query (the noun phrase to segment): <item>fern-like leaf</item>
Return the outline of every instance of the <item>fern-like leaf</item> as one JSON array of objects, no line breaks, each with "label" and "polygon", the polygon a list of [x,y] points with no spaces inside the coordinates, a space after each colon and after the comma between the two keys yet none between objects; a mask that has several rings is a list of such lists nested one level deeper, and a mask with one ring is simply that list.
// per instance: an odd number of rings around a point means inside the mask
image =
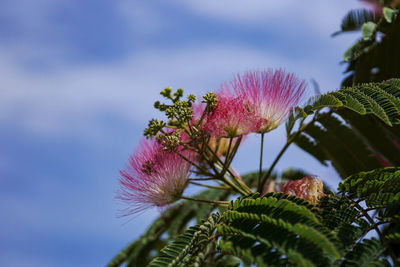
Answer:
[{"label": "fern-like leaf", "polygon": [[400,101],[399,97],[400,93],[399,79],[392,79],[381,83],[372,83],[362,84],[357,86],[345,88],[329,93],[311,98],[308,105],[304,108],[304,112],[308,114],[313,110],[318,110],[324,107],[341,108],[349,109],[361,115],[371,114],[376,116],[389,126],[400,123],[400,112],[399,105]]},{"label": "fern-like leaf", "polygon": [[342,20],[341,27],[341,31],[336,32],[331,36],[335,36],[343,32],[345,32],[357,30],[361,28],[364,23],[371,21],[376,21],[376,18],[374,12],[370,10],[364,9],[355,9],[357,10],[352,10],[347,13]]},{"label": "fern-like leaf", "polygon": [[347,193],[351,197],[365,199],[366,205],[369,207],[377,207],[386,206],[400,202],[400,168],[396,167],[387,168],[379,169],[367,172],[361,172],[346,178],[343,182],[339,184],[339,191]]},{"label": "fern-like leaf", "polygon": [[159,256],[154,259],[150,262],[149,266],[154,267],[164,267],[181,266],[182,260],[197,246],[204,242],[208,242],[208,241],[221,217],[219,214],[214,214],[202,223],[202,224],[190,227],[185,233],[177,237],[175,241],[161,250]]},{"label": "fern-like leaf", "polygon": [[348,253],[345,257],[344,266],[383,266],[376,260],[381,256],[385,249],[379,240],[375,238],[370,239],[365,239],[360,243],[355,246],[352,251]]},{"label": "fern-like leaf", "polygon": [[[249,253],[251,259],[262,258],[265,264],[274,264],[277,259],[286,259],[288,265],[310,266],[329,265],[332,259],[341,257],[336,245],[336,239],[332,233],[320,223],[315,207],[300,199],[286,195],[270,193],[261,198],[256,194],[244,198],[240,198],[230,203],[228,211],[224,213],[224,224],[218,226],[218,233],[224,236],[222,240],[223,244],[229,244],[229,248],[230,253],[244,252]],[[261,252],[257,255],[258,247]]]}]

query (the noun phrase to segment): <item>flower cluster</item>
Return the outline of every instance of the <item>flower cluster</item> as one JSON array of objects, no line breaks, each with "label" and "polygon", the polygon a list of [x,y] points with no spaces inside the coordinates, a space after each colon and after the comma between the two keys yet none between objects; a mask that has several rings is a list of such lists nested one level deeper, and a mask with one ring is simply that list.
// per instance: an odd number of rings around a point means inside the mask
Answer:
[{"label": "flower cluster", "polygon": [[129,204],[125,214],[131,214],[153,206],[161,207],[168,205],[181,198],[184,190],[188,184],[191,173],[205,177],[206,180],[215,179],[222,185],[242,194],[247,194],[252,192],[230,165],[244,136],[251,133],[265,133],[278,127],[288,116],[293,109],[299,102],[304,92],[306,86],[304,81],[298,79],[294,74],[288,73],[280,69],[275,71],[270,69],[263,71],[254,71],[235,76],[231,82],[223,84],[216,93],[208,93],[204,96],[202,101],[196,102],[196,96],[190,95],[183,101],[183,90],[179,89],[173,94],[171,88],[165,88],[160,94],[173,104],[167,104],[156,102],[154,107],[165,113],[168,122],[151,119],[144,135],[151,140],[143,140],[139,148],[131,157],[125,170],[120,172],[121,193],[119,198]]},{"label": "flower cluster", "polygon": [[247,72],[242,75],[238,74],[229,84],[223,84],[220,90],[217,94],[217,106],[209,116],[207,121],[206,128],[211,135],[215,137],[234,137],[254,132],[263,133],[273,130],[286,120],[293,108],[297,106],[305,90],[306,86],[305,81],[297,78],[294,74],[288,73],[280,69],[275,71],[270,69],[263,71],[259,71]]}]

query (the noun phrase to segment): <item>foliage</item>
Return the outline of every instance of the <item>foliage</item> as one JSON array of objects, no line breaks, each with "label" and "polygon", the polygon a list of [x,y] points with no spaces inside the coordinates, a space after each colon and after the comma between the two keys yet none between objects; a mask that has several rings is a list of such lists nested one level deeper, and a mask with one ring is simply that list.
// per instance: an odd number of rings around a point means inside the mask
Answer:
[{"label": "foliage", "polygon": [[[192,163],[194,177],[187,180],[189,184],[208,188],[192,197],[181,196],[181,200],[164,211],[140,238],[132,242],[111,261],[108,266],[326,266],[400,266],[400,64],[400,20],[397,1],[383,1],[377,10],[351,10],[343,19],[339,33],[360,30],[361,38],[345,52],[344,59],[347,64],[347,76],[338,90],[312,97],[305,106],[295,108],[286,121],[287,142],[268,168],[263,170],[261,153],[259,171],[241,176],[236,173],[231,165],[243,136],[213,137],[205,132],[203,124],[218,105],[218,95],[209,92],[202,98],[202,115],[197,114],[195,98],[192,94],[183,101],[183,90],[179,89],[174,93],[169,87],[160,92],[171,104],[156,102],[155,107],[165,114],[169,121],[151,120],[144,134],[150,138],[155,138],[169,151],[177,153],[183,148],[196,152],[200,160]],[[299,185],[300,194],[294,190],[282,192],[282,188],[291,181],[301,181],[314,171],[289,168],[282,172],[274,172],[274,167],[291,144],[295,144],[325,166],[332,166],[343,180],[335,193],[324,186],[324,193],[318,192],[317,201],[310,203],[299,196],[313,193],[311,183]],[[263,141],[265,132],[260,132]]]}]

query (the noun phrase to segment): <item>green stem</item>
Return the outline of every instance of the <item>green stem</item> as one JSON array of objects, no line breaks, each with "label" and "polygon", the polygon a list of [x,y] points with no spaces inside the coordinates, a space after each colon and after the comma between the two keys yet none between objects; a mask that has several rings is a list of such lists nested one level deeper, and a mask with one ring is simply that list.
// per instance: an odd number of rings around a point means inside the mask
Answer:
[{"label": "green stem", "polygon": [[[251,193],[251,189],[250,189],[245,185],[239,183],[237,178],[232,174],[231,173],[232,180],[229,179],[223,175],[221,175],[222,171],[218,174],[218,175],[223,182],[224,182],[233,188],[238,192],[243,195],[249,195],[247,194]],[[221,170],[223,169],[222,165],[220,166],[216,165],[214,166],[218,168]]]},{"label": "green stem", "polygon": [[190,178],[187,180],[192,181],[200,181],[213,180],[216,178],[214,177],[206,177],[202,178]]},{"label": "green stem", "polygon": [[213,204],[221,206],[225,206],[226,207],[229,203],[229,201],[221,201],[209,200],[193,198],[184,196],[180,196],[181,200],[182,199],[193,201],[204,203]]},{"label": "green stem", "polygon": [[229,159],[228,164],[229,162],[228,166],[228,170],[232,162],[234,158],[234,157],[236,154],[242,139],[242,136],[239,137],[238,136],[234,146]]},{"label": "green stem", "polygon": [[207,185],[191,181],[190,183],[194,185],[205,187],[213,189],[220,189],[225,190],[229,190],[232,188],[225,186],[217,186]]},{"label": "green stem", "polygon": [[[278,162],[284,153],[291,144],[297,137],[300,133],[304,131],[308,126],[312,124],[319,118],[317,118],[318,112],[311,121],[307,124],[303,125],[305,119],[304,117],[300,123],[300,127],[299,130],[289,137],[286,143],[277,156],[273,162],[264,176],[261,183],[258,186],[258,187],[257,191],[261,193],[262,191],[263,186],[271,174],[275,166]],[[329,112],[323,115],[327,116],[325,115],[330,115],[331,112]]]},{"label": "green stem", "polygon": [[263,153],[264,137],[265,133],[261,133],[261,141],[260,154],[259,171],[258,184],[257,188],[260,188],[262,172],[263,155]]},{"label": "green stem", "polygon": [[231,151],[230,151],[231,149],[233,138],[229,138],[228,148],[227,151],[224,163],[224,168],[222,174],[223,175],[226,170],[229,166],[228,167],[229,162],[229,159]]},{"label": "green stem", "polygon": [[[232,137],[229,142],[227,155],[224,162],[220,159],[207,143],[204,144],[208,150],[212,155],[212,157],[216,159],[216,163],[209,159],[206,159],[210,166],[216,173],[216,179],[222,180],[225,184],[229,185],[232,189],[243,195],[247,195],[247,194],[251,193],[251,189],[250,189],[244,184],[238,181],[231,171],[229,170],[229,166],[233,158],[232,156],[228,158],[229,154],[235,154],[241,141],[241,137],[239,137],[231,153],[229,153],[232,145]],[[233,179],[232,181],[224,176],[227,171]],[[221,165],[219,173],[214,167],[219,167],[218,164]]]},{"label": "green stem", "polygon": [[281,150],[269,168],[267,172],[264,176],[261,183],[258,184],[258,188],[257,191],[261,193],[262,191],[263,186],[268,178],[271,174],[275,166],[278,162],[284,153],[300,132],[296,132],[296,133],[293,137],[295,138],[290,138],[286,143],[284,147]]},{"label": "green stem", "polygon": [[130,244],[119,253],[108,263],[107,267],[117,267],[122,265],[127,259],[132,251],[136,248],[137,244],[137,241],[135,241]]},{"label": "green stem", "polygon": [[206,174],[210,173],[205,169],[201,167],[192,161],[186,158],[186,157],[179,153],[175,151],[175,153],[179,156],[184,160],[194,166],[199,170],[205,173]]},{"label": "green stem", "polygon": [[230,186],[236,190],[234,191],[236,191],[243,195],[247,195],[248,194],[244,189],[233,182],[224,176],[224,177],[221,178],[222,180],[223,181]]}]

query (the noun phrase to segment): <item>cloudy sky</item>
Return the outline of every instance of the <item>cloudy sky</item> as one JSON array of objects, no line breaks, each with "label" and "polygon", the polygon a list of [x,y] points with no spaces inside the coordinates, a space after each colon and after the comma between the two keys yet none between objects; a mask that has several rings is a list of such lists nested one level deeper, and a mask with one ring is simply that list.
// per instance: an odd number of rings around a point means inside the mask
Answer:
[{"label": "cloudy sky", "polygon": [[[323,92],[336,89],[340,83],[344,66],[338,65],[346,48],[356,39],[357,35],[343,35],[332,39],[330,34],[338,30],[342,16],[350,9],[360,7],[359,1],[312,1],[222,0],[214,1],[194,0],[148,1],[124,0],[1,0],[0,8],[0,266],[101,266],[128,243],[136,238],[158,214],[155,209],[128,221],[116,218],[116,212],[120,206],[114,198],[117,190],[118,169],[123,168],[129,154],[139,141],[148,120],[159,115],[152,108],[153,102],[158,99],[158,92],[165,87],[183,88],[188,92],[198,95],[215,89],[234,74],[245,70],[282,67],[309,81],[315,79]],[[337,181],[337,176],[333,169],[321,167],[313,158],[293,147],[276,167],[281,170],[288,166],[301,167],[310,172],[319,174],[333,186]],[[235,163],[238,170],[244,172],[257,169],[258,136],[252,136],[244,144]],[[266,137],[265,162],[271,162],[284,141],[283,129],[278,129]],[[313,89],[310,85],[308,95],[313,95]]]}]

